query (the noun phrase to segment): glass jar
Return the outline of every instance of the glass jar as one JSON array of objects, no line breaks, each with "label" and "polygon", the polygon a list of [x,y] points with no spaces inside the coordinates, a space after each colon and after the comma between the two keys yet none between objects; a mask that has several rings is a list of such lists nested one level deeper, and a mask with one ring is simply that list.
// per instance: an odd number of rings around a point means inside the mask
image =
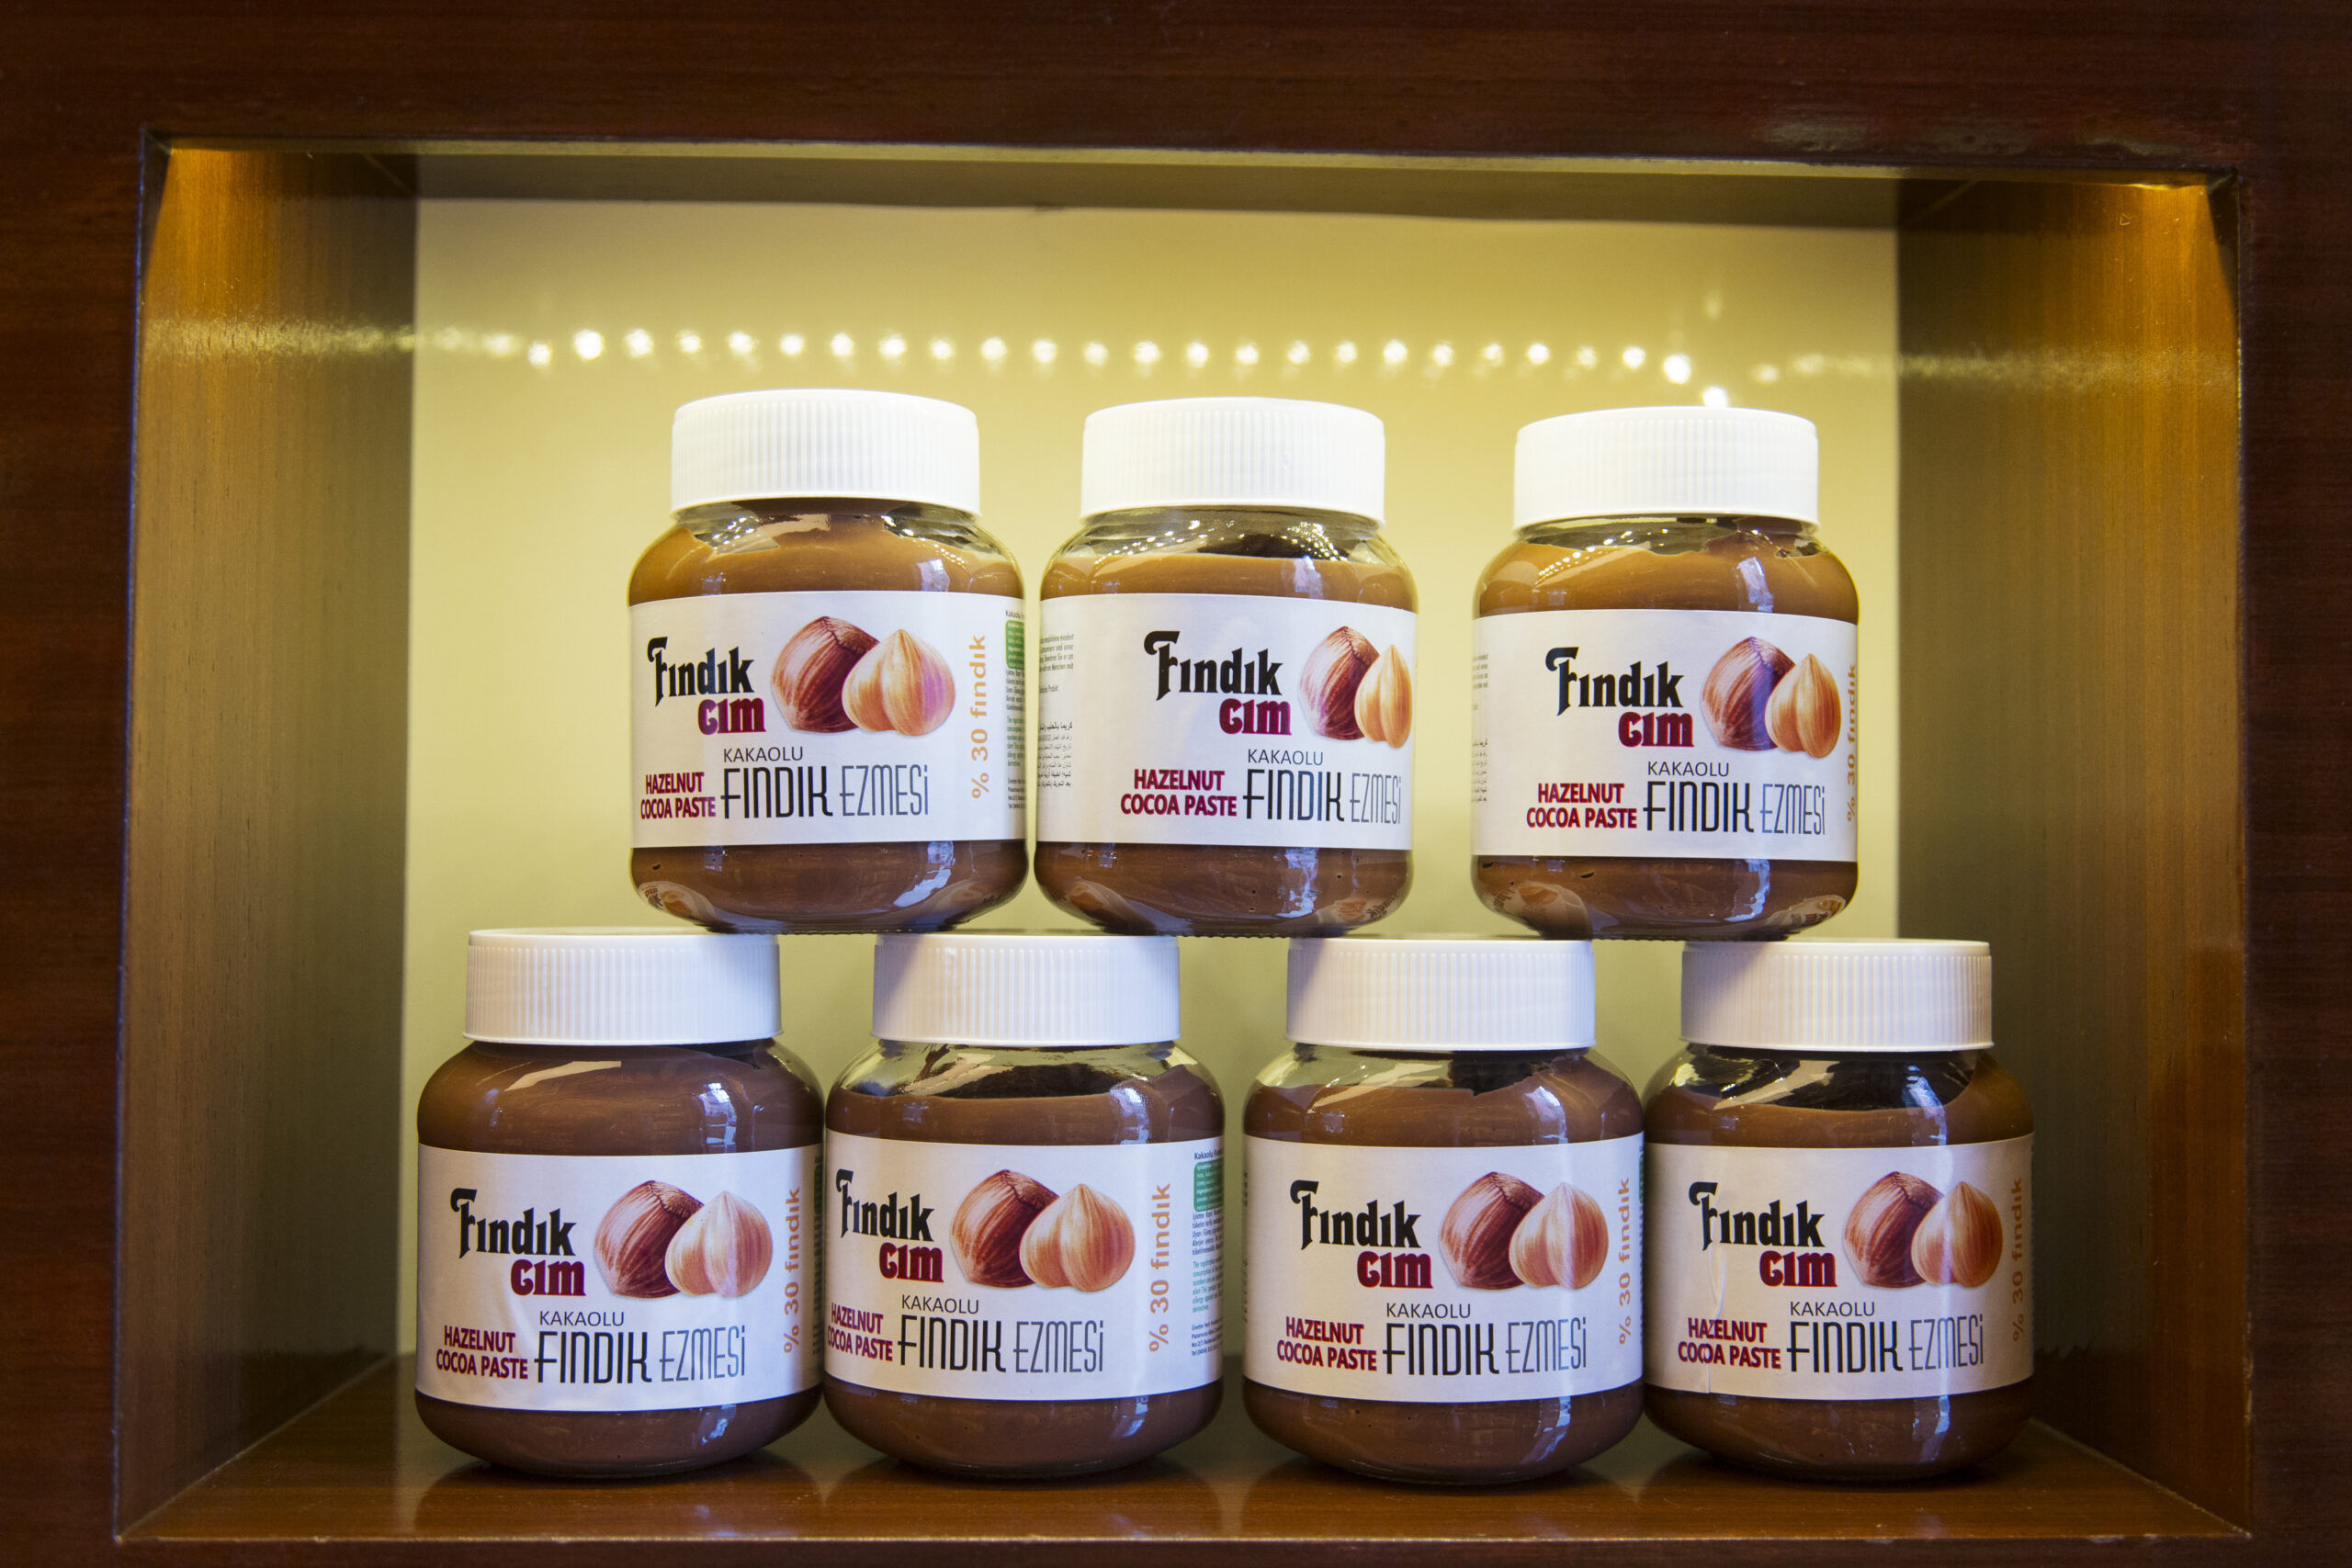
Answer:
[{"label": "glass jar", "polygon": [[794,932],[935,929],[956,923],[1011,897],[1025,875],[1023,581],[1017,566],[977,523],[978,427],[970,411],[934,400],[873,391],[786,389],[724,395],[681,407],[673,431],[673,525],[639,558],[629,582],[635,831],[631,875],[654,906],[718,929]]},{"label": "glass jar", "polygon": [[1289,1032],[1301,1043],[1259,1075],[1246,1106],[1249,1249],[1245,1405],[1267,1435],[1314,1458],[1374,1477],[1427,1483],[1498,1483],[1554,1474],[1621,1441],[1641,1415],[1641,1108],[1631,1084],[1594,1053],[1590,944],[1525,938],[1357,938],[1292,944]]},{"label": "glass jar", "polygon": [[1214,398],[1124,405],[1090,415],[1084,442],[1084,527],[1056,555],[1042,582],[1037,881],[1060,907],[1111,930],[1198,934],[1333,934],[1388,915],[1408,889],[1416,592],[1408,571],[1380,535],[1385,433],[1375,416],[1339,405],[1276,399]]},{"label": "glass jar", "polygon": [[1177,961],[1173,939],[993,932],[881,938],[875,965],[876,1047],[844,1070],[829,1098],[826,1404],[846,1431],[895,1458],[944,1472],[991,1477],[1061,1477],[1134,1463],[1202,1430],[1220,1404],[1221,1098],[1208,1073],[1178,1046]]},{"label": "glass jar", "polygon": [[2031,1113],[2022,1089],[1989,1055],[1989,950],[1975,942],[1827,942],[1686,947],[1683,985],[1685,1051],[1659,1071],[1645,1112],[1650,1152],[1648,1415],[1668,1433],[1716,1455],[1762,1471],[1823,1480],[1915,1480],[1986,1459],[2016,1438],[2032,1412]]},{"label": "glass jar", "polygon": [[428,1430],[468,1454],[518,1469],[556,1476],[648,1476],[710,1465],[764,1447],[804,1421],[819,1399],[813,1237],[820,1105],[808,1069],[776,1043],[777,977],[774,940],[662,931],[475,931],[469,946],[468,1046],[435,1071],[419,1099],[417,1408]]},{"label": "glass jar", "polygon": [[1816,538],[1818,446],[1811,422],[1762,410],[1690,408],[1608,410],[1541,421],[1520,432],[1515,537],[1480,578],[1474,633],[1474,883],[1487,906],[1551,936],[1707,939],[1783,935],[1827,919],[1849,904],[1857,886],[1857,590],[1847,570]]}]

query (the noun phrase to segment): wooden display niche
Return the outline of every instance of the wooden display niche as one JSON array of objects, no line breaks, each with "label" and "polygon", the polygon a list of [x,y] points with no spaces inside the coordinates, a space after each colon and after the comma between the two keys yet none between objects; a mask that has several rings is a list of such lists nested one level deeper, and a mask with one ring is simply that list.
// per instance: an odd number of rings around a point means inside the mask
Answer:
[{"label": "wooden display niche", "polygon": [[[1107,1540],[1179,1556],[1290,1562],[1418,1560],[1434,1540],[1477,1558],[1701,1560],[1733,1540],[1756,1562],[1880,1561],[1886,1540],[1932,1542],[1940,1562],[2087,1558],[2130,1538],[2166,1562],[2230,1554],[2250,1516],[2245,991],[2246,909],[2233,188],[2195,174],[1964,178],[1770,167],[858,148],[183,145],[153,157],[141,302],[123,1025],[114,1517],[127,1547],[172,1561],[399,1562],[631,1561],[643,1540],[742,1552],[786,1537],[808,1562],[872,1562],[923,1540],[1002,1560],[1088,1559]],[[417,194],[1151,205],[1892,227],[1898,234],[1902,344],[1903,918],[1917,932],[1989,938],[2003,954],[1996,1032],[2040,1115],[2040,1316],[2066,1329],[2039,1358],[2041,1426],[1983,1471],[1932,1485],[1869,1490],[1770,1483],[1702,1460],[1650,1431],[1560,1483],[1465,1494],[1373,1486],[1294,1459],[1256,1436],[1238,1409],[1160,1461],[1068,1486],[958,1485],[879,1461],[820,1419],[757,1459],[693,1478],[629,1486],[553,1485],[486,1471],[431,1441],[410,1416],[393,1350],[407,484]]]}]

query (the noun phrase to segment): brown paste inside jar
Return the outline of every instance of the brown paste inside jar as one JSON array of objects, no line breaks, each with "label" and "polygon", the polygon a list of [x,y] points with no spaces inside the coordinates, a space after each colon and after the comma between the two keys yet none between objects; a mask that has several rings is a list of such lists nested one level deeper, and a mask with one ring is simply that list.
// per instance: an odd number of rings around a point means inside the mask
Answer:
[{"label": "brown paste inside jar", "polygon": [[[798,932],[940,929],[961,922],[1012,897],[1026,872],[1025,844],[1014,840],[644,847],[631,852],[631,877],[649,904],[721,931]],[[1000,556],[959,550],[950,542],[904,533],[865,503],[840,500],[745,502],[764,524],[752,537],[718,549],[675,525],[645,553],[631,574],[628,604],[720,593],[871,591],[976,592],[1021,599],[1023,588],[1017,565]]]},{"label": "brown paste inside jar", "polygon": [[[1857,867],[1849,862],[1648,857],[1476,855],[1472,873],[1480,897],[1487,906],[1546,935],[1574,938],[1624,936],[1671,939],[1781,936],[1826,920],[1849,904],[1857,886]],[[1724,531],[1698,548],[1663,553],[1634,546],[1568,547],[1531,541],[1514,542],[1485,570],[1477,591],[1476,615],[1583,609],[1673,609],[1779,613],[1857,622],[1860,599],[1848,570],[1828,552],[1797,553],[1795,525],[1770,519],[1732,519],[1720,524]]]},{"label": "brown paste inside jar", "polygon": [[[765,1040],[704,1046],[560,1047],[476,1043],[440,1066],[421,1093],[417,1114],[418,1141],[424,1146],[479,1153],[570,1156],[691,1155],[795,1149],[820,1142],[821,1108],[815,1086]],[[425,1427],[442,1440],[480,1458],[540,1474],[573,1477],[647,1476],[698,1468],[752,1452],[796,1427],[815,1409],[820,1391],[813,1386],[787,1396],[733,1404],[670,1410],[586,1413],[489,1408],[415,1394]]]},{"label": "brown paste inside jar", "polygon": [[[1385,917],[1401,904],[1412,879],[1409,851],[1393,850],[1040,841],[1035,849],[1035,875],[1043,892],[1062,907],[1109,930],[1139,933],[1332,936]],[[1040,592],[1044,599],[1094,593],[1192,593],[1309,598],[1418,610],[1410,574],[1396,564],[1324,559],[1295,540],[1270,531],[1189,553],[1063,557],[1048,567]]]},{"label": "brown paste inside jar", "polygon": [[[827,1407],[849,1434],[895,1458],[945,1472],[1008,1479],[1066,1476],[1125,1466],[1156,1454],[1204,1428],[1220,1405],[1222,1384],[1140,1396],[1071,1400],[989,1400],[913,1393],[866,1387],[829,1374],[824,1384]],[[830,1096],[825,1120],[829,1131],[878,1139],[973,1145],[1101,1145],[1190,1141],[1221,1134],[1222,1101],[1206,1074],[1182,1064],[1148,1079],[1082,1063],[1061,1062],[1000,1067],[949,1093],[874,1095],[840,1084]]]},{"label": "brown paste inside jar", "polygon": [[[1939,1474],[1989,1457],[2014,1439],[2032,1414],[2030,1379],[1999,1388],[1948,1396],[1852,1401],[1788,1400],[1649,1387],[1645,1405],[1653,1421],[1675,1438],[1726,1459],[1772,1472],[1820,1480],[1902,1481]],[[1651,1144],[1789,1148],[1889,1148],[2001,1141],[2030,1134],[2031,1112],[2021,1086],[1985,1054],[1956,1053],[1944,1056],[1840,1057],[1831,1077],[1791,1097],[1802,1104],[1724,1104],[1718,1096],[1681,1084],[1657,1089],[1645,1108],[1645,1135]],[[1718,1062],[1748,1053],[1711,1053]]]},{"label": "brown paste inside jar", "polygon": [[[1641,1103],[1631,1086],[1584,1051],[1535,1059],[1517,1054],[1461,1053],[1453,1057],[1448,1077],[1406,1087],[1342,1085],[1257,1086],[1244,1107],[1245,1134],[1285,1142],[1403,1147],[1471,1147],[1585,1142],[1634,1135],[1642,1131]],[[1642,1383],[1567,1397],[1453,1404],[1378,1401],[1313,1395],[1244,1381],[1245,1410],[1267,1436],[1312,1457],[1378,1478],[1430,1483],[1498,1483],[1532,1478],[1567,1469],[1615,1445],[1632,1430],[1642,1412]]]}]

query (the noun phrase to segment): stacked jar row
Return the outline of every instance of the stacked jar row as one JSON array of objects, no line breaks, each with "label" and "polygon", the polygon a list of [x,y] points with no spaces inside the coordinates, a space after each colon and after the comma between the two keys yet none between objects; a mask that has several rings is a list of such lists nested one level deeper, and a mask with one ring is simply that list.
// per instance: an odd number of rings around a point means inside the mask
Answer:
[{"label": "stacked jar row", "polygon": [[[1030,869],[1025,671],[1032,654],[1020,570],[978,524],[978,423],[959,406],[895,393],[794,389],[718,397],[682,407],[673,426],[673,525],[631,578],[636,886],[656,906],[718,930],[792,932],[947,929],[1012,897]],[[1213,397],[1108,407],[1085,422],[1080,529],[1046,567],[1036,643],[1035,877],[1057,905],[1106,930],[1141,933],[1333,936],[1395,912],[1410,886],[1418,596],[1408,569],[1383,537],[1385,429],[1373,414],[1324,402]],[[1819,453],[1809,422],[1766,411],[1685,407],[1565,414],[1520,432],[1515,537],[1479,581],[1471,679],[1474,882],[1487,905],[1549,936],[1714,938],[1789,934],[1843,909],[1856,889],[1858,602],[1851,578],[1815,538]]]},{"label": "stacked jar row", "polygon": [[[873,1044],[825,1095],[775,1036],[782,1018],[775,942],[760,936],[610,931],[476,932],[469,950],[468,1047],[435,1073],[419,1104],[418,1407],[435,1433],[477,1456],[547,1474],[653,1474],[718,1462],[782,1438],[824,1401],[843,1428],[889,1455],[944,1471],[1004,1477],[1064,1475],[1135,1462],[1200,1431],[1222,1398],[1225,1114],[1216,1084],[1181,1046],[1174,940],[1080,933],[886,934],[875,955]],[[1997,1451],[2028,1418],[2031,1366],[2030,1111],[1990,1054],[1988,953],[1966,942],[1691,943],[1683,950],[1683,1048],[1640,1097],[1594,1050],[1591,946],[1558,940],[1354,937],[1292,943],[1287,1048],[1257,1077],[1244,1106],[1244,1405],[1261,1430],[1301,1452],[1374,1477],[1494,1483],[1561,1472],[1619,1442],[1644,1409],[1671,1434],[1734,1461],[1795,1476],[1894,1480],[1946,1472]]]}]

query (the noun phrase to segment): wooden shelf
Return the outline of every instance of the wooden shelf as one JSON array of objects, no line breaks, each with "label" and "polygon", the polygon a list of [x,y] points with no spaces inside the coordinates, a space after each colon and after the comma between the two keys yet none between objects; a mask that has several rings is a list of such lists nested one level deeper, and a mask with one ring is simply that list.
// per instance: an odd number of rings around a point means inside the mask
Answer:
[{"label": "wooden shelf", "polygon": [[1497,1488],[1443,1489],[1379,1485],[1302,1459],[1259,1434],[1239,1409],[1238,1375],[1228,1376],[1227,1404],[1208,1431],[1159,1459],[1108,1475],[1059,1483],[987,1483],[949,1480],[878,1457],[820,1414],[767,1451],[699,1474],[654,1483],[587,1483],[538,1481],[479,1463],[429,1436],[414,1415],[406,1362],[385,1363],[187,1491],[130,1533],[132,1541],[319,1547],[340,1562],[358,1543],[461,1542],[488,1555],[514,1542],[784,1540],[843,1547],[804,1559],[828,1562],[886,1542],[1197,1543],[1306,1562],[1420,1542],[1521,1544],[1580,1541],[2066,1540],[2235,1537],[2225,1522],[2038,1423],[2007,1452],[1973,1472],[1931,1483],[1874,1488],[1776,1482],[1715,1462],[1646,1424],[1589,1468],[1556,1481]]}]

